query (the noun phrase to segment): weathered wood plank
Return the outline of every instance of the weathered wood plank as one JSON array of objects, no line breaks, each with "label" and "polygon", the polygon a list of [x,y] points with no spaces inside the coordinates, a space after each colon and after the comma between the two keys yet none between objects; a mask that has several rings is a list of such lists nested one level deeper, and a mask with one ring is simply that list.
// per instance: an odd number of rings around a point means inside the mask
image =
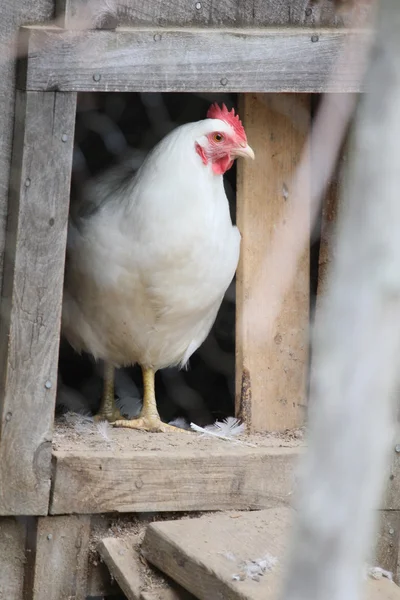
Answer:
[{"label": "weathered wood plank", "polygon": [[128,600],[140,600],[141,586],[142,584],[140,570],[139,557],[134,545],[134,540],[132,537],[122,539],[114,538],[104,538],[98,546],[98,550],[101,556],[108,568],[112,576],[117,582],[124,593]]},{"label": "weathered wood plank", "polygon": [[[352,60],[342,64],[336,71],[335,78],[329,81],[329,75],[344,42],[350,33],[344,30],[314,29],[221,30],[215,29],[136,29],[113,31],[66,31],[40,28],[23,28],[22,43],[28,55],[27,68],[20,72],[19,87],[30,90],[90,91],[175,91],[194,92],[198,91],[251,92],[348,92],[361,90],[358,75],[360,56],[353,52]],[[359,31],[358,35],[363,38],[371,33]]]},{"label": "weathered wood plank", "polygon": [[266,2],[259,2],[255,0],[220,0],[216,2],[205,0],[198,2],[187,2],[187,0],[153,0],[149,3],[145,0],[56,0],[57,16],[62,19],[61,23],[64,27],[72,29],[83,28],[103,28],[111,23],[115,26],[119,25],[179,26],[205,27],[213,26],[229,27],[280,25],[302,25],[339,26],[345,24],[346,15],[337,14],[334,3],[329,0],[321,0],[317,3],[307,0],[270,0]]},{"label": "weathered wood plank", "polygon": [[[204,516],[199,518],[181,521],[166,521],[154,523],[147,528],[141,551],[149,561],[202,600],[213,598],[228,598],[232,600],[271,600],[277,597],[281,587],[289,530],[292,518],[291,509],[285,508],[278,508],[258,512]],[[366,585],[366,597],[370,600],[396,600],[400,598],[400,589],[394,584],[387,580],[376,581],[369,579]],[[263,559],[273,567],[252,580],[250,567],[244,564]]]},{"label": "weathered wood plank", "polygon": [[11,197],[6,240],[6,255],[1,305],[0,352],[0,392],[1,396],[0,455],[0,514],[47,515],[50,486],[51,440],[55,400],[64,261],[67,226],[76,98],[74,94],[28,92],[17,94],[16,118],[11,185]]},{"label": "weathered wood plank", "polygon": [[46,517],[38,519],[32,600],[43,600],[43,598],[51,598],[51,600],[86,600],[90,528],[90,516],[61,516],[59,517]]},{"label": "weathered wood plank", "polygon": [[169,587],[166,581],[163,582],[166,587],[145,591],[141,591],[148,587],[148,583],[144,577],[144,567],[140,559],[137,548],[138,546],[138,536],[134,534],[129,534],[121,538],[103,538],[100,543],[98,549],[101,556],[105,563],[108,567],[112,576],[117,582],[124,593],[128,600],[195,600],[193,596],[181,588],[175,589]]},{"label": "weathered wood plank", "polygon": [[200,442],[196,450],[177,450],[172,447],[150,452],[135,451],[117,454],[111,450],[99,452],[84,451],[79,453],[56,451],[54,455],[54,472],[52,502],[50,508],[52,514],[117,512],[180,511],[202,510],[247,509],[263,508],[290,502],[294,483],[293,474],[298,455],[298,449],[288,448],[250,448],[227,444],[221,448],[214,447],[213,454]]},{"label": "weathered wood plank", "polygon": [[8,206],[8,193],[12,146],[15,94],[15,65],[14,50],[16,46],[18,28],[23,24],[39,22],[51,18],[53,11],[53,0],[17,0],[1,0],[0,34],[0,46],[1,50],[0,67],[0,129],[1,133],[0,140],[0,283],[2,278],[3,262],[3,255],[5,240],[6,223]]},{"label": "weathered wood plank", "polygon": [[[236,366],[236,411],[248,424],[252,431],[280,431],[301,426],[304,419],[306,399],[306,379],[308,363],[309,280],[309,252],[308,247],[299,263],[295,281],[283,300],[278,319],[269,337],[256,346],[250,324],[257,322],[247,309],[255,273],[260,273],[266,259],[275,228],[285,222],[287,208],[291,201],[291,182],[309,130],[310,118],[310,97],[294,95],[249,95],[243,95],[241,113],[248,137],[256,155],[256,160],[252,165],[238,164],[238,179],[237,222],[242,235],[241,256],[237,273]],[[258,306],[260,320],[266,307]]]},{"label": "weathered wood plank", "polygon": [[400,439],[400,435],[397,433],[396,439],[396,443],[394,447],[390,466],[388,470],[387,479],[387,485],[383,508],[390,510],[400,510]]},{"label": "weathered wood plank", "polygon": [[26,528],[23,520],[16,520],[12,518],[4,518],[0,520],[0,598],[6,600],[23,600],[23,587],[25,558],[25,548]]},{"label": "weathered wood plank", "polygon": [[377,539],[374,556],[375,558],[373,565],[378,566],[392,573],[396,582],[399,583],[399,555],[400,533],[400,511],[390,511],[380,511],[379,516],[379,523]]}]

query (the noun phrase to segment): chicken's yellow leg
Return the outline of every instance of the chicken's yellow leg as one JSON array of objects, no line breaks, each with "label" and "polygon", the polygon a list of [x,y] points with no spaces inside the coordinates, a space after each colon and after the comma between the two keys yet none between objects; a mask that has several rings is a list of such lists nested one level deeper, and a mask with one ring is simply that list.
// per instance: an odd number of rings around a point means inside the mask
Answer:
[{"label": "chicken's yellow leg", "polygon": [[174,427],[161,421],[157,408],[155,393],[155,372],[153,369],[142,367],[144,393],[142,410],[138,418],[130,420],[118,420],[113,424],[117,427],[124,427],[155,432],[186,432],[186,430]]},{"label": "chicken's yellow leg", "polygon": [[99,412],[95,415],[94,419],[97,421],[104,420],[111,422],[115,421],[117,419],[123,419],[123,417],[115,404],[114,393],[114,378],[115,370],[112,364],[104,362],[104,375],[103,394]]}]

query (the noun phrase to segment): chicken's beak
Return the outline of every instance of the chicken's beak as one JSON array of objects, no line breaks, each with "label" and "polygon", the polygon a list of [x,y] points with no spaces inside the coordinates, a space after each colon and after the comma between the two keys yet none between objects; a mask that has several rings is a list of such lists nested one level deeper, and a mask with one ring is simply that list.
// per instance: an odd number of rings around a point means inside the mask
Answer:
[{"label": "chicken's beak", "polygon": [[235,157],[251,158],[253,160],[255,159],[255,155],[253,150],[248,144],[244,144],[235,148],[234,153]]}]

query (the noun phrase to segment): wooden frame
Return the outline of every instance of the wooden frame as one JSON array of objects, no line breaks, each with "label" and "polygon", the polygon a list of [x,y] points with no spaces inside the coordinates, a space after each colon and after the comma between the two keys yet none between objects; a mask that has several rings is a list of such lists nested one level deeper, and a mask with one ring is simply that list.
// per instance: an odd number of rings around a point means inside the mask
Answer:
[{"label": "wooden frame", "polygon": [[[18,84],[23,90],[18,95],[13,164],[13,192],[7,238],[7,266],[4,279],[2,305],[3,325],[0,339],[3,390],[1,444],[3,493],[0,497],[0,514],[47,514],[50,489],[51,430],[55,397],[61,300],[76,96],[76,90],[157,90],[214,91],[221,88],[226,91],[253,90],[281,92],[287,90],[329,91],[331,84],[326,89],[326,74],[348,33],[330,30],[266,31],[182,30],[66,31],[55,28],[25,27],[21,36],[28,57],[20,65]],[[332,85],[350,90],[359,89],[350,72],[342,71]],[[10,461],[10,450],[29,427],[33,433]],[[22,488],[35,490],[23,496],[18,491]],[[265,429],[269,422],[261,420],[258,429]],[[169,62],[180,67],[166,69]],[[280,62],[272,64],[280,53]],[[300,422],[296,417],[289,425]],[[65,463],[56,459],[56,466]],[[283,178],[292,174],[281,172]],[[36,418],[40,406],[40,419]]]},{"label": "wooden frame", "polygon": [[[64,580],[54,577],[50,589],[46,557],[59,550],[76,576],[69,593],[84,598],[86,571],[82,567],[88,543],[89,517],[71,515],[107,512],[209,510],[263,508],[289,502],[294,486],[293,473],[300,450],[284,448],[223,447],[215,462],[209,462],[209,453],[189,452],[183,454],[130,451],[116,456],[112,449],[93,452],[61,449],[51,453],[52,426],[55,398],[62,285],[75,109],[77,91],[186,91],[279,93],[286,92],[362,92],[354,76],[359,66],[345,65],[332,82],[328,75],[345,40],[355,32],[316,28],[289,30],[210,29],[198,30],[140,28],[115,31],[65,31],[52,27],[23,27],[20,46],[28,53],[19,70],[14,143],[12,190],[8,224],[0,338],[1,373],[0,436],[0,515],[69,515],[39,518],[23,530],[10,519],[0,521],[11,537],[19,556],[32,546],[35,551],[25,570],[25,593],[22,589],[20,572],[7,598],[40,598],[43,590],[51,589],[55,599],[65,590]],[[261,369],[241,330],[241,341],[238,407],[256,430],[281,429],[302,424],[302,410],[279,405],[279,380],[269,381],[270,373]],[[256,137],[257,152],[267,156],[259,128],[266,127],[269,135],[292,141],[289,163],[277,163],[276,177],[270,186],[284,190],[303,142],[306,130],[297,135],[288,124],[276,119],[271,107],[258,111],[260,99],[249,95],[243,102],[245,127]],[[400,476],[400,459],[396,453],[384,508],[381,547],[386,555],[395,547],[391,563],[397,567],[400,499],[397,489]],[[239,221],[244,233],[246,260],[255,253],[255,243],[249,236],[252,211],[262,192],[262,180],[254,180],[253,165],[241,166],[239,194],[242,201]],[[307,254],[300,268],[302,307],[295,319],[301,337],[308,317],[308,296],[304,284],[309,258]],[[290,399],[300,393],[308,350],[303,348],[290,389]],[[246,272],[242,261],[238,276],[239,295],[243,311],[246,290]],[[71,20],[71,5],[79,12],[84,4],[79,0],[59,0]],[[259,225],[276,220],[279,210],[270,206]],[[250,387],[245,372],[257,370],[262,382]],[[286,350],[299,349],[301,340],[280,340]],[[303,96],[308,129],[310,96]],[[299,289],[289,292],[288,307],[293,306]],[[253,204],[249,202],[250,186],[255,191]],[[266,393],[265,405],[255,398]],[[288,357],[278,360],[280,370]],[[68,536],[68,545],[62,544],[62,536]],[[167,68],[172,62],[180,68]]]},{"label": "wooden frame", "polygon": [[325,29],[266,29],[262,30],[236,29],[132,29],[113,31],[64,31],[56,28],[28,27],[23,29],[21,50],[27,55],[27,68],[20,73],[18,85],[21,89],[41,91],[100,91],[149,92],[153,91],[212,92],[360,92],[358,56],[354,57],[335,71],[335,78],[330,80],[329,76],[344,42],[349,35],[369,36],[369,32]]},{"label": "wooden frame", "polygon": [[55,402],[65,247],[66,241],[76,99],[76,94],[29,92],[20,92],[17,96],[11,187],[11,198],[7,231],[1,312],[0,348],[1,372],[0,388],[1,402],[0,456],[1,474],[0,514],[47,515],[50,489],[51,437]]}]

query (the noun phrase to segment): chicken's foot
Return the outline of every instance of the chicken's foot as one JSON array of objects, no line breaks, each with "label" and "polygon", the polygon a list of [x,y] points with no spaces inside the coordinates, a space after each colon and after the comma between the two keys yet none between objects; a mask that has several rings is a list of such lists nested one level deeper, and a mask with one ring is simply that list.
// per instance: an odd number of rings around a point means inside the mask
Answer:
[{"label": "chicken's foot", "polygon": [[104,362],[104,375],[103,394],[99,412],[94,416],[94,420],[97,421],[105,420],[111,422],[124,419],[115,403],[114,390],[114,382],[115,368],[111,363]]},{"label": "chicken's foot", "polygon": [[142,367],[143,381],[144,389],[143,406],[140,414],[137,418],[129,420],[118,420],[113,424],[117,427],[123,427],[154,432],[161,432],[165,433],[170,432],[178,432],[189,433],[186,430],[169,425],[161,421],[157,408],[155,393],[155,373],[154,369]]}]

